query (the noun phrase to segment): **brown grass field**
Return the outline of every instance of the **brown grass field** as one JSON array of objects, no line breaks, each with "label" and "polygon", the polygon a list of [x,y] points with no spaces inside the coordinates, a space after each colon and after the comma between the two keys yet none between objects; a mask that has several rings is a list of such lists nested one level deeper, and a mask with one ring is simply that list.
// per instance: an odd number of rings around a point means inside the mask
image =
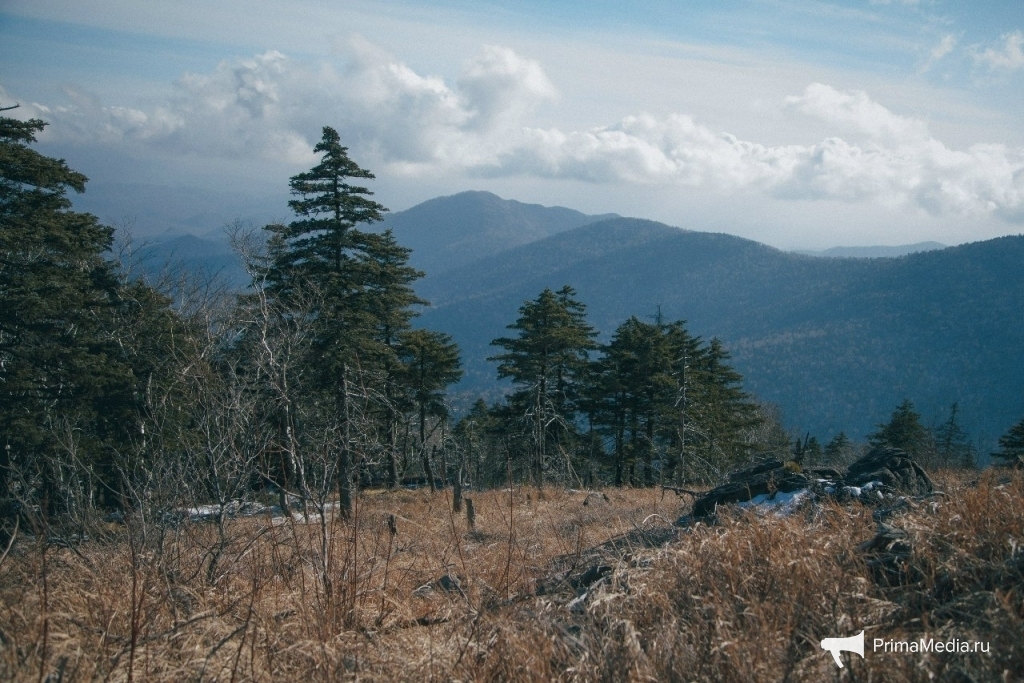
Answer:
[{"label": "brown grass field", "polygon": [[[881,557],[858,547],[876,535],[872,509],[857,503],[814,505],[788,517],[730,510],[713,524],[673,525],[691,502],[653,489],[610,489],[596,492],[524,489],[475,492],[476,526],[469,531],[464,515],[452,514],[450,491],[364,492],[351,524],[333,518],[322,524],[254,517],[215,524],[145,525],[137,519],[100,528],[85,543],[54,545],[23,537],[0,563],[0,681],[1020,681],[1024,680],[1024,474],[991,471],[935,477],[943,494],[916,503],[887,522],[907,533],[908,551]],[[916,641],[923,637],[987,643],[989,653],[885,653],[872,651],[873,639]],[[841,670],[818,645],[823,637],[853,635],[865,630],[865,658],[845,653]],[[397,534],[389,532],[388,515],[395,515]]]}]

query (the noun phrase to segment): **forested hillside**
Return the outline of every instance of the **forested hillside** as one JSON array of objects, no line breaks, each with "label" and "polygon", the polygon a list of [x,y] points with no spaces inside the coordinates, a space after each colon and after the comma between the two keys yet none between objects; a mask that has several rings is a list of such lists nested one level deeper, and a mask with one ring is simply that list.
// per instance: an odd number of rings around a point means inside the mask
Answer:
[{"label": "forested hillside", "polygon": [[825,259],[788,253],[729,235],[685,231],[648,221],[613,219],[575,229],[424,280],[418,291],[435,305],[423,315],[422,321],[452,334],[465,351],[466,375],[462,388],[471,394],[492,385],[493,370],[483,362],[489,340],[498,334],[521,302],[542,288],[571,283],[589,307],[591,323],[606,336],[628,315],[655,316],[684,319],[694,334],[723,339],[748,389],[760,399],[780,405],[787,425],[827,438],[842,430],[859,438],[873,429],[905,397],[913,400],[929,423],[938,422],[955,401],[972,435],[992,442],[1024,413],[1024,268],[1024,237],[1010,237],[892,259]]},{"label": "forested hillside", "polygon": [[[827,438],[841,430],[862,438],[904,398],[913,399],[929,425],[941,421],[955,402],[972,436],[985,449],[1023,413],[1021,339],[1021,238],[1013,237],[950,248],[930,243],[901,248],[915,253],[894,258],[866,258],[886,249],[830,250],[819,255],[847,255],[859,258],[820,258],[781,251],[728,235],[683,230],[651,221],[591,216],[560,207],[544,207],[506,200],[486,192],[465,192],[386,215],[373,229],[393,228],[398,243],[414,248],[408,260],[426,274],[414,287],[433,306],[423,313],[422,323],[450,332],[462,347],[467,377],[457,388],[456,407],[463,411],[478,393],[494,398],[501,394],[494,365],[487,362],[490,340],[501,334],[520,304],[544,288],[571,284],[590,308],[591,321],[605,338],[629,315],[653,317],[660,306],[665,317],[686,319],[695,334],[726,340],[748,388],[762,400],[779,404],[786,425]],[[141,269],[154,276],[165,269],[219,275],[236,287],[248,281],[241,264],[226,243],[186,235],[140,247]]]},{"label": "forested hillside", "polygon": [[385,216],[380,226],[392,230],[397,240],[412,250],[410,264],[428,273],[440,273],[488,256],[575,228],[613,215],[589,216],[565,207],[549,207],[503,199],[489,192],[469,191],[450,196],[429,200],[406,210]]}]

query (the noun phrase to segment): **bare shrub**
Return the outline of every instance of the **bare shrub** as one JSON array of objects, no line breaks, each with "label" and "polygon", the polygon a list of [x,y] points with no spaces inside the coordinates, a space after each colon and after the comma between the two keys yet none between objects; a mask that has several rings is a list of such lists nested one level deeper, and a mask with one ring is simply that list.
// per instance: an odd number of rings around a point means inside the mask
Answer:
[{"label": "bare shrub", "polygon": [[[329,565],[317,556],[325,551],[322,523],[302,516],[232,518],[216,583],[207,581],[205,554],[218,537],[217,525],[185,522],[167,529],[168,541],[162,547],[136,542],[142,526],[133,517],[102,541],[68,547],[18,541],[0,568],[0,679],[11,680],[276,680],[723,680],[1019,680],[1024,674],[1024,537],[1024,474],[984,474],[974,481],[955,474],[938,477],[945,495],[917,502],[887,522],[906,531],[912,548],[903,582],[878,582],[858,546],[877,532],[870,507],[824,504],[787,517],[746,512],[721,515],[717,525],[673,526],[679,503],[655,490],[609,490],[595,494],[547,489],[539,500],[534,489],[476,492],[476,530],[452,511],[450,494],[425,490],[367,491],[357,496],[352,517],[327,516]],[[864,660],[851,655],[841,673],[817,644],[822,637],[855,634],[864,628],[869,651],[873,639],[955,638],[990,642],[990,654],[866,652]]]}]

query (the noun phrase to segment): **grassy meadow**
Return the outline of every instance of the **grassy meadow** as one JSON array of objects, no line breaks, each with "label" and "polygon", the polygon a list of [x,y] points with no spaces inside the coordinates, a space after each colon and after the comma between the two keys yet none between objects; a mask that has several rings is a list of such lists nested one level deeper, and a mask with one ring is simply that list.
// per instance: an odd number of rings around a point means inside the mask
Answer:
[{"label": "grassy meadow", "polygon": [[[871,507],[823,501],[786,517],[749,511],[727,510],[712,524],[675,525],[692,501],[658,489],[567,490],[522,488],[469,493],[476,514],[472,530],[464,512],[453,514],[451,491],[363,492],[350,522],[334,516],[248,517],[209,523],[161,523],[131,515],[124,523],[96,522],[85,542],[22,533],[0,562],[0,680],[26,681],[1024,681],[1024,474],[999,471],[935,475],[941,495],[916,501],[886,520],[904,533],[900,553],[868,548],[877,531]],[[988,643],[989,653],[887,653],[871,651],[873,640],[916,641],[923,637]],[[823,637],[852,635],[865,630],[865,659],[846,653],[842,670],[818,644]]]}]

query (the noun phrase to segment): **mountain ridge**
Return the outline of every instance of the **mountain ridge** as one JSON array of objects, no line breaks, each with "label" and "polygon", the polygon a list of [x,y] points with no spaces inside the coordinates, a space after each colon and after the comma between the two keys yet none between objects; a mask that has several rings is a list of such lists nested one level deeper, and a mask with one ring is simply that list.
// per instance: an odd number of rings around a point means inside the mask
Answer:
[{"label": "mountain ridge", "polygon": [[[734,355],[734,364],[756,398],[780,405],[786,425],[826,438],[840,429],[858,439],[869,433],[904,397],[913,400],[927,421],[937,423],[955,400],[971,433],[990,444],[1024,414],[1024,268],[1024,236],[1014,236],[886,258],[826,258],[789,252],[736,236],[681,228],[643,219],[587,215],[577,211],[504,200],[489,193],[472,192],[435,199],[389,217],[373,229],[395,228],[399,244],[415,247],[397,231],[406,219],[405,236],[427,244],[412,252],[412,264],[443,263],[415,284],[417,293],[431,302],[415,324],[451,333],[462,349],[466,372],[456,404],[482,394],[495,399],[502,391],[493,366],[484,359],[495,352],[488,342],[504,334],[524,301],[535,298],[544,287],[574,286],[604,340],[630,315],[650,319],[660,310],[667,319],[685,319],[691,332],[707,338],[719,336]],[[139,249],[150,274],[171,263],[199,273],[219,272],[235,287],[244,287],[248,280],[222,240],[168,235]],[[478,252],[462,248],[476,238]]]},{"label": "mountain ridge", "polygon": [[[495,386],[493,367],[480,360],[494,351],[488,345],[517,315],[518,306],[545,287],[573,286],[588,309],[590,321],[607,338],[628,315],[653,316],[659,308],[669,319],[685,319],[693,333],[721,338],[733,352],[735,364],[752,393],[783,408],[787,423],[826,438],[840,430],[859,438],[871,431],[904,397],[916,401],[926,418],[935,421],[955,401],[977,436],[992,440],[1024,413],[1020,389],[1024,384],[1024,324],[1019,305],[1024,299],[1024,280],[1013,264],[1024,262],[1024,237],[1011,237],[886,259],[826,259],[794,254],[731,235],[688,231],[638,219],[616,219],[586,225],[425,280],[421,292],[436,303],[422,314],[422,324],[451,333],[464,349],[467,373],[464,390]],[[579,259],[582,247],[600,231],[606,239],[614,227],[643,226],[651,239],[627,239],[615,245],[605,241],[600,252]]]},{"label": "mountain ridge", "polygon": [[612,213],[593,216],[560,206],[550,207],[503,199],[487,191],[467,191],[458,194],[432,199],[405,210],[385,215],[384,220],[374,226],[375,230],[391,229],[398,242],[413,251],[409,264],[428,273],[437,273],[592,222],[616,216]]}]

